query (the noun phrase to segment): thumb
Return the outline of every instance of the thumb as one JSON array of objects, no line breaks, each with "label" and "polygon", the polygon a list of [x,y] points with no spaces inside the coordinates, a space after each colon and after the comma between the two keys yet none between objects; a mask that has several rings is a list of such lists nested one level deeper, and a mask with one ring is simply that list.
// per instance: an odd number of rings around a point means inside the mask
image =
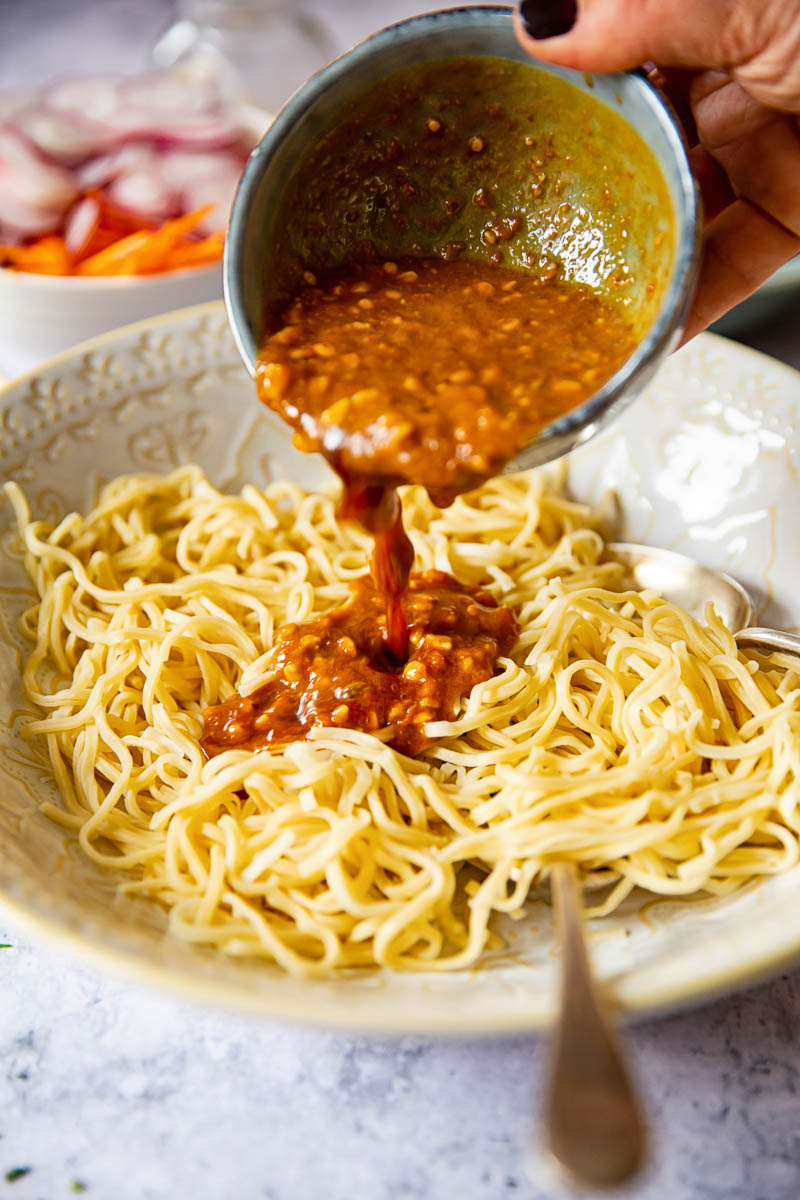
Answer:
[{"label": "thumb", "polygon": [[575,0],[522,0],[514,16],[518,39],[531,54],[540,59],[579,70],[601,72],[623,70],[651,61],[667,66],[706,67],[729,70],[757,54],[763,46],[769,20],[777,6],[769,0],[672,0],[667,5],[661,0],[582,0],[576,5]]}]

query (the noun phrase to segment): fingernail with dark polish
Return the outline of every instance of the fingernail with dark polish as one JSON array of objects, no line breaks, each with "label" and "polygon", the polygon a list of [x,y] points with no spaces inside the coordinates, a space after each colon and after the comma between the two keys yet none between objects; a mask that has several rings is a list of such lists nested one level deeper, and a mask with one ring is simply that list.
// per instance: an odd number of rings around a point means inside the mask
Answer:
[{"label": "fingernail with dark polish", "polygon": [[537,40],[542,40],[567,33],[574,25],[577,13],[575,0],[523,0],[520,4],[520,16],[524,28],[531,37]]}]

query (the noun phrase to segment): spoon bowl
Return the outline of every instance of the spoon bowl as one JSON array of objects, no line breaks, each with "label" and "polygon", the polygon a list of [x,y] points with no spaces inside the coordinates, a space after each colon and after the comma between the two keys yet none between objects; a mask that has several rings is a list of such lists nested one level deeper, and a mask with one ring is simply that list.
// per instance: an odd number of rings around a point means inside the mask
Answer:
[{"label": "spoon bowl", "polygon": [[747,627],[753,617],[753,606],[750,596],[738,581],[726,574],[703,566],[687,556],[675,552],[633,543],[609,543],[606,548],[608,556],[624,566],[632,586],[638,590],[654,590],[698,619],[703,620],[707,604],[711,602],[723,623],[734,633]]},{"label": "spoon bowl", "polygon": [[776,651],[800,655],[800,636],[783,630],[749,626],[754,614],[754,605],[747,590],[732,576],[703,566],[686,555],[640,544],[618,542],[606,544],[607,556],[625,566],[631,585],[640,590],[653,589],[669,601],[683,608],[698,620],[703,620],[707,604],[712,603],[718,615],[735,636],[738,646],[752,648],[765,653]]}]

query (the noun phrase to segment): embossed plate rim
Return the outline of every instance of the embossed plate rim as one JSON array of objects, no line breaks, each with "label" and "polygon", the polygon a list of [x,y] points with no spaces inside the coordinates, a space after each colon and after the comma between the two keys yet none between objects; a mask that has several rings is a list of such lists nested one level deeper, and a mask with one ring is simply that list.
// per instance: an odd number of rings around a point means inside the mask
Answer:
[{"label": "embossed plate rim", "polygon": [[[38,912],[0,887],[0,910],[21,927],[85,959],[141,983],[165,988],[195,1002],[214,1004],[269,1018],[377,1032],[506,1033],[543,1027],[553,1007],[540,993],[529,1010],[517,998],[498,1011],[447,1012],[441,1000],[466,998],[472,971],[441,981],[436,998],[420,976],[413,1006],[404,1005],[404,994],[386,996],[393,990],[385,975],[375,979],[375,991],[354,993],[355,1005],[329,1004],[329,991],[321,981],[286,988],[271,984],[266,993],[237,987],[229,981],[184,971],[179,961],[165,962],[105,942],[97,932],[88,935],[55,913]],[[775,972],[800,955],[800,914],[793,924],[790,915],[782,929],[772,922],[763,938],[741,960],[706,969],[700,979],[674,975],[672,955],[665,966],[656,960],[649,973],[649,986],[640,965],[606,975],[625,1014],[630,1017],[682,1007],[750,983]],[[178,330],[190,337],[205,330],[216,336],[223,311],[222,302],[211,302],[141,321],[90,340],[57,355],[0,388],[0,408],[6,408],[12,395],[23,392],[43,374],[115,346],[132,348],[136,337]],[[749,363],[771,381],[780,380],[800,398],[800,373],[763,355],[706,334],[700,343],[709,353]],[[800,872],[785,877],[779,896],[800,891]],[[370,1004],[370,996],[380,996],[382,1003]],[[427,1010],[426,996],[437,1001]],[[516,974],[513,987],[520,989]],[[164,355],[164,368],[171,366]]]}]

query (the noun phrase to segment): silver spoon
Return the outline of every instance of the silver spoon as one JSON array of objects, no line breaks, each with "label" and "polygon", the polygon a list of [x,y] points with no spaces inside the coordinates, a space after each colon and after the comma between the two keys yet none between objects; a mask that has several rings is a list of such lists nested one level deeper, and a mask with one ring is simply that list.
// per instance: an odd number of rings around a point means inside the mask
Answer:
[{"label": "silver spoon", "polygon": [[766,650],[778,650],[800,654],[800,635],[763,627],[748,627],[755,608],[746,589],[729,575],[704,567],[683,554],[637,544],[620,542],[607,544],[607,556],[625,565],[632,581],[639,590],[654,589],[670,601],[682,607],[696,618],[702,620],[706,604],[711,601],[723,622],[735,635],[737,645]]},{"label": "silver spoon", "polygon": [[[595,1187],[615,1187],[634,1177],[645,1159],[646,1137],[643,1119],[608,1005],[592,975],[583,930],[581,890],[574,865],[562,862],[551,865],[550,876],[556,926],[561,952],[561,999],[552,1048],[546,1115],[547,1144],[552,1155],[576,1182]],[[754,608],[747,591],[733,577],[711,570],[678,553],[630,543],[610,543],[606,556],[625,565],[631,584],[639,590],[653,589],[701,620],[709,600],[740,646],[800,653],[800,636],[772,629],[748,628]]]}]

